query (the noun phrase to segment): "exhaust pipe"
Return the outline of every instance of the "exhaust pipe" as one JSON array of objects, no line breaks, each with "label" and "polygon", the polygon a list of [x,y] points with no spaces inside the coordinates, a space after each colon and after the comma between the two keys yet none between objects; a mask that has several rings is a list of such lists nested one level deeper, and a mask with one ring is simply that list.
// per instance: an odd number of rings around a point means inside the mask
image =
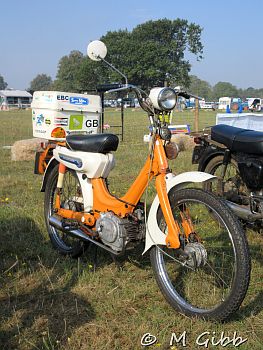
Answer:
[{"label": "exhaust pipe", "polygon": [[263,219],[263,213],[261,214],[256,214],[252,213],[250,209],[245,208],[239,205],[234,203],[227,200],[225,200],[225,202],[230,209],[241,219],[248,221],[255,221],[261,219]]},{"label": "exhaust pipe", "polygon": [[58,215],[55,214],[49,217],[49,224],[59,230],[65,232],[70,235],[77,238],[89,243],[91,242],[92,243],[96,245],[113,254],[118,256],[123,254],[123,251],[116,251],[106,246],[98,241],[94,239],[79,228],[75,229],[67,229],[63,226],[63,222],[64,218]]},{"label": "exhaust pipe", "polygon": [[64,231],[62,225],[61,220],[62,222],[62,217],[59,216],[54,214],[55,215],[50,216],[49,219],[49,224],[57,229]]},{"label": "exhaust pipe", "polygon": [[69,230],[71,229],[66,229],[63,225],[63,219],[61,216],[55,215],[51,215],[53,216],[49,217],[49,221],[50,225],[61,231],[66,232],[69,234],[85,241],[93,241],[91,238],[80,229],[75,229]]}]

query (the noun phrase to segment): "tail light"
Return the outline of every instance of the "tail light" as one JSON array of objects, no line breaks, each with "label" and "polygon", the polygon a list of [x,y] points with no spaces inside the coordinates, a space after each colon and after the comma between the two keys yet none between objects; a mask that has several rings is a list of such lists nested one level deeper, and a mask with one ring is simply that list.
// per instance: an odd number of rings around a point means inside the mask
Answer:
[{"label": "tail light", "polygon": [[194,143],[200,145],[198,144],[202,144],[202,139],[199,137],[194,137]]}]

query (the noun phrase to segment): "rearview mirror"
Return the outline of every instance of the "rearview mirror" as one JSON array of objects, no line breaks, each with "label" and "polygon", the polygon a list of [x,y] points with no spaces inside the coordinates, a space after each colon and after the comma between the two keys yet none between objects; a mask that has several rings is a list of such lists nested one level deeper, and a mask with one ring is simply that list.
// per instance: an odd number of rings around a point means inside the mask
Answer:
[{"label": "rearview mirror", "polygon": [[87,48],[87,54],[90,59],[96,61],[100,61],[104,59],[106,57],[107,53],[107,48],[105,44],[101,41],[97,40],[90,42]]}]

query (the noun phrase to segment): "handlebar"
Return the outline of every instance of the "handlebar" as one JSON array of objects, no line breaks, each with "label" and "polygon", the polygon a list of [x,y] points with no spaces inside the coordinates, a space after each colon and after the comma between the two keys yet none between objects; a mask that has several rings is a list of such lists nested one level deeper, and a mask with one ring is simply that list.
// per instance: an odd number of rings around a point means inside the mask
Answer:
[{"label": "handlebar", "polygon": [[179,91],[178,90],[177,95],[183,97],[187,99],[194,98],[200,100],[202,100],[202,97],[197,96],[189,93],[185,91]]},{"label": "handlebar", "polygon": [[130,84],[121,84],[115,83],[117,84],[105,84],[97,86],[97,92],[101,92],[105,93],[122,91],[127,90],[133,90],[135,93],[138,99],[138,101],[142,109],[148,113],[152,114],[153,116],[154,112],[154,109],[148,95],[147,96],[146,92],[134,85]]},{"label": "handlebar", "polygon": [[[139,93],[143,93],[146,96],[148,96],[143,90],[134,85],[130,84],[123,84],[115,83],[113,84],[108,84],[98,85],[97,88],[97,92],[114,92],[126,90],[136,90],[141,92]],[[174,89],[177,95],[183,97],[187,99],[194,98],[201,100],[202,98],[198,96],[192,94],[185,91],[181,90]]]},{"label": "handlebar", "polygon": [[108,84],[98,85],[97,88],[97,92],[106,92],[104,93],[110,92],[114,92],[126,90],[139,90],[142,92],[144,91],[140,89],[136,86],[131,84],[126,84],[114,83],[112,84]]},{"label": "handlebar", "polygon": [[115,83],[111,84],[107,84],[97,85],[97,89],[96,87],[97,92],[102,92],[102,93],[114,90],[115,89],[117,89],[123,87],[123,84]]},{"label": "handlebar", "polygon": [[[154,115],[154,108],[150,99],[147,93],[138,87],[134,85],[128,83],[124,84],[115,83],[113,84],[108,84],[98,85],[97,88],[97,92],[106,93],[113,92],[117,92],[127,90],[133,90],[135,93],[138,99],[138,101],[142,109],[148,113],[152,115]],[[183,97],[187,99],[190,99],[191,97],[196,99],[201,100],[202,98],[184,91],[183,90],[174,88],[174,90],[177,96],[179,96]]]}]

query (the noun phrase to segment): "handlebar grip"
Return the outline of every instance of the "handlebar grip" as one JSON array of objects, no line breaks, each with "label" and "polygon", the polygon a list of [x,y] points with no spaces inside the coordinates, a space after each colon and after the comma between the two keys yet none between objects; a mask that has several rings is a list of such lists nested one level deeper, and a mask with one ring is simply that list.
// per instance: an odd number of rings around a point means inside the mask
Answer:
[{"label": "handlebar grip", "polygon": [[187,99],[190,99],[192,96],[185,92],[179,92],[178,95],[179,96],[183,97]]},{"label": "handlebar grip", "polygon": [[123,84],[115,83],[113,84],[105,84],[97,85],[96,89],[98,93],[103,92],[105,92],[111,90],[122,88],[124,86]]}]

